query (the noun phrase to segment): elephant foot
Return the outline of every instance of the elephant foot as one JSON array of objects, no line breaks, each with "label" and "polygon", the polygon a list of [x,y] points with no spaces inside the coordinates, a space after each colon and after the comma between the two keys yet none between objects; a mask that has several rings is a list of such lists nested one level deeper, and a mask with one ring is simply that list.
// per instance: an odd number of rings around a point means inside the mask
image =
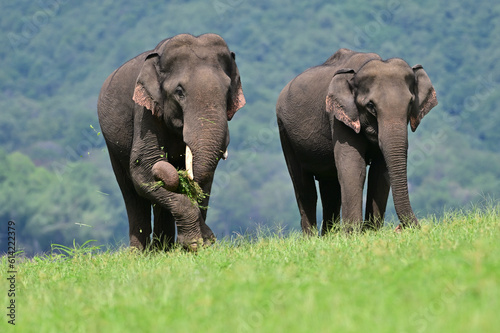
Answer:
[{"label": "elephant foot", "polygon": [[215,243],[216,241],[216,237],[210,228],[204,222],[201,226],[201,230],[203,241],[203,245],[204,247],[208,247]]},{"label": "elephant foot", "polygon": [[354,222],[349,221],[349,222],[342,224],[344,225],[339,226],[343,233],[349,235],[357,233],[361,233],[363,229],[363,223],[361,222]]},{"label": "elephant foot", "polygon": [[177,242],[181,245],[183,249],[187,250],[189,252],[197,252],[199,249],[209,247],[215,243],[216,239],[216,238],[212,233],[212,236],[207,238],[185,238],[181,236],[178,235]]},{"label": "elephant foot", "polygon": [[181,245],[183,249],[187,250],[189,252],[197,252],[199,248],[201,248],[203,244],[203,240],[200,236],[200,238],[186,237],[182,235],[178,235],[177,238],[177,243]]},{"label": "elephant foot", "polygon": [[130,247],[132,250],[141,252],[146,250],[147,244],[147,240],[145,236],[141,234],[139,236],[135,235],[130,235]]},{"label": "elephant foot", "polygon": [[420,229],[420,225],[416,220],[412,222],[406,225],[405,225],[402,223],[401,223],[395,228],[394,232],[399,233],[401,233],[405,228],[416,229]]},{"label": "elephant foot", "polygon": [[303,236],[307,238],[312,237],[318,236],[318,231],[316,225],[308,225],[306,226],[302,226],[302,232]]},{"label": "elephant foot", "polygon": [[205,223],[203,219],[200,214],[197,224],[200,226],[192,229],[184,227],[178,225],[177,232],[177,242],[185,249],[191,252],[195,252],[199,249],[203,247],[208,247],[215,243],[216,239],[215,235],[209,227]]}]

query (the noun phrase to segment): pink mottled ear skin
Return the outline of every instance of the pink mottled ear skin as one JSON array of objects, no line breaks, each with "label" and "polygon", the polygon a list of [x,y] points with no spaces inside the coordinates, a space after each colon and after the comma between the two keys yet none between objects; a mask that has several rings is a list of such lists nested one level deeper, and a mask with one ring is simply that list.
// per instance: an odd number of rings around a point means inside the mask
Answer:
[{"label": "pink mottled ear skin", "polygon": [[231,120],[235,113],[246,104],[246,102],[241,85],[241,83],[238,84],[237,92],[233,97],[232,102],[232,106],[228,107],[227,114],[228,120]]},{"label": "pink mottled ear skin", "polygon": [[412,131],[414,133],[420,123],[421,119],[434,107],[438,104],[437,98],[436,96],[436,92],[433,87],[429,92],[425,100],[421,105],[418,113],[417,116],[411,115],[410,119],[410,123]]},{"label": "pink mottled ear skin", "polygon": [[335,118],[342,122],[353,129],[356,133],[360,133],[360,123],[359,119],[351,120],[353,119],[349,118],[345,112],[343,107],[333,96],[329,95],[326,99],[326,104],[327,112],[331,112],[334,114]]},{"label": "pink mottled ear skin", "polygon": [[156,104],[148,93],[147,91],[142,84],[138,83],[137,83],[135,87],[134,92],[133,99],[135,103],[141,106],[145,107],[152,112],[153,115],[158,115],[159,113],[157,109]]},{"label": "pink mottled ear skin", "polygon": [[148,94],[146,90],[142,85],[142,84],[137,83],[134,90],[133,101],[137,104],[147,108],[147,109],[152,110],[153,108],[153,104],[154,104],[151,98]]}]

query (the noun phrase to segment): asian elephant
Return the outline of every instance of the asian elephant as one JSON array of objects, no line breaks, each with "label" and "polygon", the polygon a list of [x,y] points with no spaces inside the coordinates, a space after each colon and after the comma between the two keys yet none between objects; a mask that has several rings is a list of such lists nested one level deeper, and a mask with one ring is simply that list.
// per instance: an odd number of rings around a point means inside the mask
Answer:
[{"label": "asian elephant", "polygon": [[[201,244],[210,244],[215,236],[205,222],[207,210],[208,195],[200,205],[193,204],[185,194],[179,194],[171,184],[176,184],[177,170],[185,170],[200,186],[206,194],[210,193],[215,170],[220,159],[227,157],[227,147],[229,143],[228,122],[245,103],[238,69],[235,60],[235,54],[229,50],[223,38],[214,34],[206,34],[196,37],[185,33],[159,42],[154,50],[145,52],[130,60],[117,69],[105,80],[98,99],[98,117],[110,156],[111,163],[125,202],[129,223],[130,246],[143,250],[149,242],[151,235],[162,244],[172,245],[177,231],[177,241],[186,248],[195,251]],[[151,186],[161,179],[170,186]],[[154,214],[153,231],[151,227],[151,208]]]},{"label": "asian elephant", "polygon": [[[398,228],[419,225],[411,207],[408,193],[407,174],[408,122],[414,132],[423,118],[437,103],[436,93],[428,76],[421,65],[410,67],[404,60],[397,58],[382,60],[379,55],[372,53],[361,53],[341,48],[323,64],[309,69],[299,75],[286,85],[279,96],[276,109],[282,147],[294,188],[301,219],[303,233],[310,234],[316,225],[316,208],[317,196],[315,180],[318,181],[323,210],[322,235],[338,224],[342,206],[342,220],[346,231],[357,230],[369,227],[377,229],[382,225],[389,192],[392,187],[396,212],[401,223]],[[364,222],[362,216],[363,190],[368,164],[369,170],[365,215]]]}]

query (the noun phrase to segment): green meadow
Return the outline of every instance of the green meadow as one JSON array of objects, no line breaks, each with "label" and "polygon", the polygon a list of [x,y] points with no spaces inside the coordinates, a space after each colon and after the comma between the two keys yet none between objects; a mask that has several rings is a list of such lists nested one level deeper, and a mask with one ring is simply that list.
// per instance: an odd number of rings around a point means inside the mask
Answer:
[{"label": "green meadow", "polygon": [[[16,261],[15,299],[16,309],[15,327],[9,324],[5,313],[0,324],[0,331],[39,332],[260,332],[497,332],[500,327],[500,205],[487,208],[474,208],[466,212],[448,213],[438,220],[433,217],[421,220],[422,229],[395,233],[390,225],[379,231],[348,235],[338,232],[325,237],[306,238],[297,233],[283,235],[279,228],[261,231],[254,235],[239,235],[193,254],[178,249],[168,252],[137,253],[125,248],[108,250],[94,246],[92,242],[70,248],[54,245],[51,253],[27,259],[18,254]],[[8,301],[8,258],[4,256],[1,260],[2,311],[7,313]]]}]

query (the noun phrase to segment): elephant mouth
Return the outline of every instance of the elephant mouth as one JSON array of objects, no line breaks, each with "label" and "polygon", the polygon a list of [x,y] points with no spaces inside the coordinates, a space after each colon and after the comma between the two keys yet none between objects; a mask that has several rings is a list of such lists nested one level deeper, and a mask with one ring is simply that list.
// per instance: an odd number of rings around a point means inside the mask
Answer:
[{"label": "elephant mouth", "polygon": [[[192,180],[194,180],[193,165],[193,155],[191,150],[187,144],[186,146],[185,157],[185,161],[186,171],[188,175],[188,177]],[[227,160],[228,156],[228,151],[226,147],[226,151],[222,154],[222,158],[223,160]]]}]

